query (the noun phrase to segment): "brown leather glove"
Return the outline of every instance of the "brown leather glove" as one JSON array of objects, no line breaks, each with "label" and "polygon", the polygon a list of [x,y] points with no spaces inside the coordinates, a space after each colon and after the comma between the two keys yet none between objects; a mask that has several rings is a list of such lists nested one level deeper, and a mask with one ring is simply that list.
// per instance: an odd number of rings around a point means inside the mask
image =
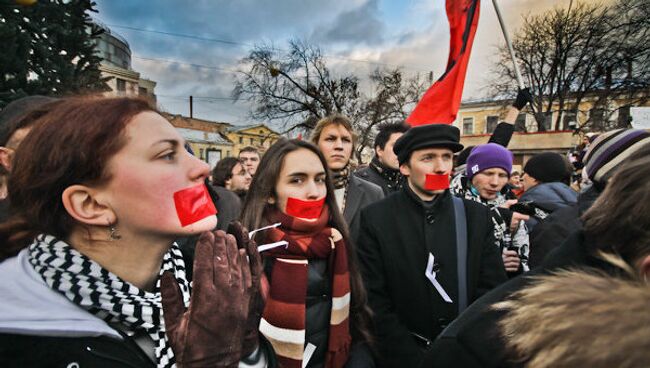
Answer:
[{"label": "brown leather glove", "polygon": [[177,365],[184,368],[205,367],[237,367],[242,355],[242,341],[246,323],[248,319],[251,279],[250,267],[245,251],[238,249],[235,238],[220,231],[203,233],[197,242],[194,263],[192,294],[190,300],[189,308],[185,309],[181,292],[172,272],[164,272],[161,281],[161,291],[166,333],[175,355]]},{"label": "brown leather glove", "polygon": [[259,325],[265,302],[260,291],[260,278],[262,277],[263,269],[261,258],[257,248],[256,242],[250,238],[247,229],[241,225],[239,221],[232,221],[228,227],[227,232],[233,235],[237,241],[239,247],[245,249],[248,255],[250,264],[252,283],[248,319],[246,326],[242,348],[244,358],[254,352],[259,343]]}]

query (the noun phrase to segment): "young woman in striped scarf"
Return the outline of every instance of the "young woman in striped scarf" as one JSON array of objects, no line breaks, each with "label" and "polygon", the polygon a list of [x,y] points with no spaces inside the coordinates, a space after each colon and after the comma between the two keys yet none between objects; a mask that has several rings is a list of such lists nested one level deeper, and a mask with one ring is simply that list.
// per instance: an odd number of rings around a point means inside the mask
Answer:
[{"label": "young woman in striped scarf", "polygon": [[[214,207],[204,185],[210,167],[185,151],[183,139],[170,123],[145,101],[125,98],[70,98],[61,102],[38,120],[16,152],[9,188],[13,215],[0,229],[0,355],[0,366],[59,367],[237,367],[243,356],[263,366],[266,354],[259,354],[255,311],[248,308],[250,299],[258,289],[261,264],[256,249],[239,250],[236,238],[221,231],[212,232],[217,222]],[[187,279],[184,257],[173,239],[201,233],[196,250],[193,284]],[[233,230],[240,243],[251,245],[244,230],[238,228]]]},{"label": "young woman in striped scarf", "polygon": [[269,291],[259,330],[271,343],[282,367],[374,367],[368,347],[366,296],[358,270],[353,247],[349,240],[347,227],[337,205],[334,190],[324,157],[314,145],[300,140],[280,140],[270,148],[261,161],[242,211],[242,224],[251,229],[267,228],[258,232],[254,237],[258,244],[276,243],[281,245],[263,253],[265,275]]}]

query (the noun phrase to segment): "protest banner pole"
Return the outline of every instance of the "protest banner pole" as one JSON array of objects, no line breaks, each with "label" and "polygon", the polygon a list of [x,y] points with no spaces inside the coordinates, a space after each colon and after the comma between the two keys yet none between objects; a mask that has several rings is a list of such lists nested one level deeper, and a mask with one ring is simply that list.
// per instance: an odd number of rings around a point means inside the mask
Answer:
[{"label": "protest banner pole", "polygon": [[503,34],[510,54],[512,60],[514,65],[514,69],[517,81],[520,89],[524,89],[525,87],[522,76],[517,63],[512,45],[509,36],[498,5],[496,0],[492,0]]}]

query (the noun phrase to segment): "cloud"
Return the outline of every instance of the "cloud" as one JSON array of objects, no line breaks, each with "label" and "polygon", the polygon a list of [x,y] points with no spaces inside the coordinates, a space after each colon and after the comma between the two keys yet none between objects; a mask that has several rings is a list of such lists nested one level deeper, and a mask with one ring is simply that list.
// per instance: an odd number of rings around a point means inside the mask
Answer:
[{"label": "cloud", "polygon": [[[162,96],[159,101],[168,111],[188,114],[187,95],[219,97],[214,100],[196,100],[194,112],[197,116],[222,121],[247,123],[250,106],[245,102],[232,103],[229,99],[233,85],[234,73],[227,71],[238,69],[238,61],[248,53],[253,44],[269,42],[282,48],[290,38],[305,38],[323,48],[327,64],[335,74],[355,74],[362,80],[362,86],[368,87],[367,75],[375,68],[393,68],[401,65],[406,76],[425,75],[432,71],[435,80],[444,72],[448,55],[449,31],[443,0],[278,0],[270,1],[248,0],[199,0],[193,1],[161,0],[155,1],[98,1],[99,19],[109,24],[191,35],[204,38],[229,40],[238,43],[234,45],[119,28],[113,28],[129,41],[134,57],[132,66],[144,76],[158,82],[156,93]],[[466,79],[464,99],[482,97],[490,90],[490,73],[496,46],[504,42],[491,1],[485,0],[481,6],[481,15]],[[567,6],[571,0],[503,0],[499,3],[511,36],[517,30],[524,15],[537,14],[557,6]],[[187,63],[206,65],[212,68],[195,67],[164,62],[165,58]],[[159,61],[142,60],[142,57],[155,58]]]},{"label": "cloud", "polygon": [[348,11],[340,13],[331,23],[321,25],[314,30],[311,39],[319,43],[332,43],[343,42],[357,45],[361,44],[374,45],[382,42],[385,29],[385,25],[380,18],[380,14],[378,0],[369,0],[356,8]]}]

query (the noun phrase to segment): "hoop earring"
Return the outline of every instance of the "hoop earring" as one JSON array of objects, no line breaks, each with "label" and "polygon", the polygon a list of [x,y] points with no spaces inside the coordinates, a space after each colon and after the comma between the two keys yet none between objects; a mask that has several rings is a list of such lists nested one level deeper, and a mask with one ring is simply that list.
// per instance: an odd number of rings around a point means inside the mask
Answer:
[{"label": "hoop earring", "polygon": [[109,236],[111,241],[113,241],[118,240],[122,238],[120,234],[118,232],[115,226],[111,224],[110,226],[109,224]]}]

